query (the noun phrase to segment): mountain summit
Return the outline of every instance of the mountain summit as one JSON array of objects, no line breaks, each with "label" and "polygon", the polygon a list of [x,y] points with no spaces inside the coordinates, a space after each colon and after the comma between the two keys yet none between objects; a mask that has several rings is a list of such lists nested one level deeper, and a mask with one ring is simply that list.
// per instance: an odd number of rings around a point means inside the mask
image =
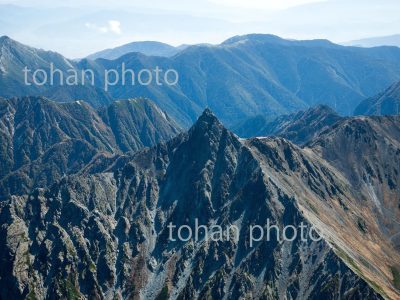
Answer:
[{"label": "mountain summit", "polygon": [[[377,211],[368,205],[376,198],[366,195],[366,201],[360,202],[354,193],[355,187],[352,182],[346,179],[347,174],[320,156],[324,142],[319,142],[310,148],[302,149],[282,138],[256,138],[240,140],[223,126],[207,108],[187,133],[181,134],[169,141],[110,162],[105,161],[104,171],[87,172],[63,177],[49,189],[37,189],[29,196],[15,196],[0,205],[0,239],[5,246],[0,248],[0,258],[4,267],[0,269],[0,286],[8,286],[0,291],[1,298],[36,297],[45,298],[53,294],[69,297],[97,298],[108,297],[143,299],[206,299],[276,299],[280,298],[303,299],[333,299],[342,298],[367,299],[398,298],[400,294],[393,279],[391,270],[398,271],[400,257],[376,217]],[[259,225],[265,229],[267,220],[281,228],[303,224],[308,231],[314,226],[322,236],[321,240],[302,242],[299,236],[281,242],[275,233],[270,241],[265,238],[249,244],[250,226]],[[225,226],[236,225],[239,232],[239,240],[229,234],[222,240],[207,239],[205,233],[200,233],[197,240],[186,239],[169,238],[170,224],[195,229],[196,224]],[[368,142],[357,133],[357,122],[346,125],[358,141]],[[376,153],[382,150],[378,146],[368,148]],[[378,165],[386,164],[383,160],[377,160]]]}]

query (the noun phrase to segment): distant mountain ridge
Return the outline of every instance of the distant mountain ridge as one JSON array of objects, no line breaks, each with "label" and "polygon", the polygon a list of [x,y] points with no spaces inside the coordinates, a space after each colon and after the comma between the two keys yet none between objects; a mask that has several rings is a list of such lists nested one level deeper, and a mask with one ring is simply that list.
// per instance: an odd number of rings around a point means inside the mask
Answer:
[{"label": "distant mountain ridge", "polygon": [[[79,75],[78,80],[79,84],[73,86],[61,85],[59,78],[53,77],[54,81],[52,85],[50,83],[50,64],[53,63],[53,68],[61,71],[65,80],[71,73],[67,73],[70,69],[74,70],[78,69],[77,64],[57,53],[27,46],[13,40],[7,36],[2,36],[0,39],[0,87],[1,89],[0,96],[6,97],[42,95],[58,101],[65,101],[84,100],[95,106],[106,105],[112,103],[112,98],[102,89],[88,84],[82,85]],[[38,85],[32,84],[32,72],[39,69],[44,70],[48,77],[46,81],[43,85]],[[26,66],[30,71],[27,77],[29,85],[25,83],[25,76],[23,70]],[[40,80],[44,79],[39,76]]]},{"label": "distant mountain ridge", "polygon": [[179,47],[175,47],[167,44],[155,41],[142,41],[138,42],[134,42],[113,48],[100,51],[87,56],[86,58],[94,60],[100,58],[112,60],[116,59],[126,54],[134,52],[138,52],[144,54],[148,56],[158,56],[169,57],[174,55],[185,48],[186,46]]},{"label": "distant mountain ridge", "polygon": [[389,46],[393,46],[400,47],[400,34],[395,34],[395,35],[376,37],[368,38],[357,40],[352,41],[344,43],[344,45],[350,46],[365,47],[372,47]]},{"label": "distant mountain ridge", "polygon": [[[128,66],[134,69],[138,66],[160,66],[164,69],[168,67],[174,67],[180,75],[179,86],[165,88],[169,96],[165,97],[161,88],[154,86],[152,90],[138,86],[128,87],[115,86],[110,88],[111,95],[122,97],[128,92],[162,95],[157,104],[161,107],[168,102],[178,101],[184,105],[184,111],[193,111],[193,115],[197,115],[202,108],[209,106],[226,124],[231,125],[233,121],[261,113],[271,115],[277,115],[291,112],[321,103],[329,105],[343,114],[352,114],[355,106],[365,98],[365,94],[375,93],[388,84],[388,79],[399,76],[395,66],[400,64],[400,50],[347,48],[324,41],[290,41],[267,35],[249,35],[234,38],[216,46],[191,46],[169,59],[144,58],[133,54],[116,61],[119,65],[125,60],[133,61]],[[368,66],[377,72],[370,70],[369,74],[381,74],[372,81],[359,77]],[[170,112],[176,119],[181,119],[182,111]],[[391,62],[382,66],[383,60],[387,59]],[[386,69],[389,65],[391,70]]]},{"label": "distant mountain ridge", "polygon": [[[190,46],[171,57],[149,56],[139,53],[129,53],[115,60],[99,59],[95,61],[84,59],[78,62],[72,62],[54,53],[61,68],[71,65],[78,72],[90,67],[95,73],[95,87],[82,87],[82,91],[73,87],[44,87],[39,90],[35,87],[26,87],[21,81],[21,74],[3,72],[0,82],[0,95],[8,97],[13,93],[21,96],[28,94],[52,96],[63,101],[73,99],[82,99],[96,106],[107,105],[114,99],[145,97],[153,99],[160,108],[165,111],[183,127],[189,127],[196,119],[204,108],[209,107],[228,126],[260,114],[274,117],[306,109],[319,104],[327,104],[342,115],[352,115],[355,108],[362,100],[376,94],[393,82],[400,80],[400,49],[387,47],[369,49],[339,46],[325,40],[298,41],[286,40],[270,35],[255,34],[234,37],[219,45],[198,45]],[[160,85],[153,81],[150,85],[130,84],[123,85],[119,82],[109,87],[108,92],[104,92],[105,70],[113,69],[120,70],[122,63],[128,68],[136,71],[144,69],[154,70],[158,66],[161,70],[175,69],[179,75],[178,84],[169,86],[162,76]],[[21,50],[21,55],[3,55],[2,60],[11,66],[9,70],[18,70],[23,67],[18,57],[22,56],[28,66],[34,69],[38,50],[33,51],[18,44],[16,48]],[[50,63],[51,54],[46,54],[42,60],[45,67]],[[9,49],[5,53],[13,53]],[[369,73],[368,77],[361,75]]]}]

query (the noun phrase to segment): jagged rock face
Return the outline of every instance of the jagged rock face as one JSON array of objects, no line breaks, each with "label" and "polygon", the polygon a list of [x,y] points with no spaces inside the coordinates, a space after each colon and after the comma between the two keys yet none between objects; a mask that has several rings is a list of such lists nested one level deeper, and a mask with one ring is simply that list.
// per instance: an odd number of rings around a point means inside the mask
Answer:
[{"label": "jagged rock face", "polygon": [[131,150],[137,150],[171,138],[180,131],[179,127],[164,113],[148,100],[143,99],[119,101],[99,112],[83,101],[79,101],[67,103],[57,103],[42,97],[23,97],[25,98],[0,99],[0,134],[2,142],[0,148],[0,198],[11,195],[28,193],[31,187],[43,187],[59,179],[66,174],[75,174],[97,156],[106,156]]},{"label": "jagged rock face", "polygon": [[373,97],[367,99],[363,101],[357,106],[355,110],[354,115],[398,115],[400,111],[400,82],[396,82],[384,91]]},{"label": "jagged rock face", "polygon": [[[15,197],[0,204],[0,241],[5,247],[0,247],[0,258],[3,266],[0,271],[0,286],[8,286],[0,291],[0,297],[5,299],[22,297],[51,298],[65,297],[70,298],[197,299],[381,299],[380,294],[395,299],[397,293],[390,288],[382,274],[379,287],[359,265],[358,249],[346,245],[346,239],[369,242],[371,237],[357,234],[343,205],[353,209],[349,183],[311,150],[303,150],[283,139],[261,139],[241,140],[224,128],[209,111],[205,111],[198,121],[189,131],[164,144],[138,152],[128,159],[124,157],[105,168],[107,172],[68,176],[48,190],[38,190],[30,196]],[[286,225],[298,225],[304,222],[307,230],[315,224],[324,238],[319,241],[301,241],[299,237],[291,241],[277,242],[274,238],[249,244],[250,225],[264,225],[267,219],[281,228]],[[225,226],[235,224],[239,229],[239,239],[226,235],[223,241],[206,240],[201,232],[198,241],[172,241],[169,237],[168,224],[195,226],[197,218],[199,224]],[[345,226],[346,230],[338,234],[336,226]],[[374,249],[378,256],[384,250]]]},{"label": "jagged rock face", "polygon": [[259,116],[251,118],[234,126],[233,131],[242,137],[276,136],[280,136],[300,145],[305,144],[317,136],[320,132],[339,121],[341,118],[335,111],[328,107],[320,104],[319,106],[313,107],[305,111],[301,111],[293,114],[280,116],[273,120],[269,120],[263,116]]}]

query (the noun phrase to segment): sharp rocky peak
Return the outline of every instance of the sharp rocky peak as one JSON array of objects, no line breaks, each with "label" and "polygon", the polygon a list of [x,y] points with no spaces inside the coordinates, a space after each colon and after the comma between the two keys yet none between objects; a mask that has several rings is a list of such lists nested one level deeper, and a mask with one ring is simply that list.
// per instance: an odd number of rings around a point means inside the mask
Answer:
[{"label": "sharp rocky peak", "polygon": [[212,111],[208,108],[206,108],[192,127],[189,132],[199,132],[206,133],[207,131],[224,128],[224,127]]}]

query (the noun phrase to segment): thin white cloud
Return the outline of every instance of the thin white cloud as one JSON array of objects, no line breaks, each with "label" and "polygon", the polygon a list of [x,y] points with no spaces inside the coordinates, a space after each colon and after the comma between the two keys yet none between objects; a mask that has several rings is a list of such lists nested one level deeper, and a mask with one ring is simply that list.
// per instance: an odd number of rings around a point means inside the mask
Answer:
[{"label": "thin white cloud", "polygon": [[121,28],[121,24],[119,21],[115,20],[109,20],[106,26],[99,26],[96,24],[88,22],[84,25],[88,28],[96,31],[100,33],[113,33],[119,35],[122,33]]},{"label": "thin white cloud", "polygon": [[115,20],[110,20],[109,22],[108,20],[108,25],[110,32],[112,32],[117,34],[121,34],[121,23],[119,21]]}]

